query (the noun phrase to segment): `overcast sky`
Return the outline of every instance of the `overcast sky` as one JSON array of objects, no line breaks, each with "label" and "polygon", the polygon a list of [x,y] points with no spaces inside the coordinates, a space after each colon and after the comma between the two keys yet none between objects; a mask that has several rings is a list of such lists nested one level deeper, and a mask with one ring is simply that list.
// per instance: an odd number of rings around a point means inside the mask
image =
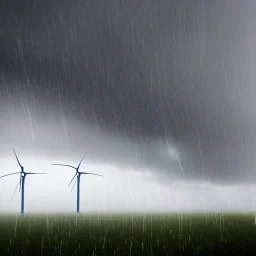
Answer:
[{"label": "overcast sky", "polygon": [[[14,146],[24,166],[30,170],[48,172],[45,177],[34,176],[27,179],[26,196],[26,206],[29,211],[57,210],[72,211],[75,207],[75,190],[71,193],[67,186],[74,170],[50,166],[55,162],[76,165],[86,151],[87,155],[82,166],[83,170],[104,174],[104,178],[90,176],[82,177],[81,210],[155,210],[254,209],[255,159],[255,134],[256,122],[254,98],[255,94],[256,34],[255,0],[211,1],[172,0],[90,1],[76,0],[68,1],[29,0],[25,1],[2,1],[0,5],[0,163],[0,175],[19,170],[12,151]],[[11,197],[19,177],[11,176],[0,180],[0,211],[17,211],[19,207],[19,196]]]}]

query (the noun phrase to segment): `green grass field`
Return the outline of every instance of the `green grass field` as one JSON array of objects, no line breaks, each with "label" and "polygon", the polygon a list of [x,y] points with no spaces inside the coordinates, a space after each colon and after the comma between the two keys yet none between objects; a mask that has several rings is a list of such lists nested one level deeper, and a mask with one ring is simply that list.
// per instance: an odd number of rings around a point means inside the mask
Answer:
[{"label": "green grass field", "polygon": [[152,214],[148,213],[144,214],[91,214],[69,215],[31,215],[27,214],[23,216],[19,215],[0,215],[0,255],[109,255],[225,255],[256,255],[256,235],[255,216],[252,214],[223,214],[219,213],[203,214]]}]

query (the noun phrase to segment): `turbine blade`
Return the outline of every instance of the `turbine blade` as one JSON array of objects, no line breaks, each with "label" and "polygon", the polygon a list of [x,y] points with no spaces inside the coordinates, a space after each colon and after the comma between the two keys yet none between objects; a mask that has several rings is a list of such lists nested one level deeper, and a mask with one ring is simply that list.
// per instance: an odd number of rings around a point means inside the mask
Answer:
[{"label": "turbine blade", "polygon": [[45,173],[35,173],[27,172],[24,174],[47,174]]},{"label": "turbine blade", "polygon": [[84,158],[87,153],[87,151],[82,158],[77,168],[78,171],[79,169],[79,168]]},{"label": "turbine blade", "polygon": [[76,170],[78,168],[74,168],[76,167],[69,165],[57,164],[53,164],[51,165],[60,166],[64,166],[72,168]]},{"label": "turbine blade", "polygon": [[104,177],[103,175],[93,173],[79,172],[81,174],[86,174],[99,176]]},{"label": "turbine blade", "polygon": [[75,185],[77,181],[78,180],[76,180],[71,190],[72,192],[73,190]]},{"label": "turbine blade", "polygon": [[1,176],[0,177],[1,178],[12,175],[19,174],[21,173],[19,172],[15,172],[17,173],[13,173]]},{"label": "turbine blade", "polygon": [[25,168],[20,164],[20,162],[14,149],[13,147],[13,150],[18,163],[21,168]]},{"label": "turbine blade", "polygon": [[70,185],[76,176],[78,174],[75,174],[71,180],[68,186],[70,186]]},{"label": "turbine blade", "polygon": [[19,181],[15,188],[12,198],[13,198],[17,189],[18,185],[20,185],[20,183]]}]

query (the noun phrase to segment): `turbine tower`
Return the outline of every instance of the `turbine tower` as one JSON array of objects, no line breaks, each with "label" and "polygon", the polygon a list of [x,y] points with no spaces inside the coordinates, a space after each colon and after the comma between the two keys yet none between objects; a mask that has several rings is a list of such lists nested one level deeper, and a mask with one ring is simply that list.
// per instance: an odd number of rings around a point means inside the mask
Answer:
[{"label": "turbine tower", "polygon": [[72,189],[72,191],[74,187],[77,182],[77,207],[76,212],[79,213],[80,211],[80,179],[82,174],[86,175],[86,174],[90,175],[94,175],[104,177],[103,175],[96,174],[94,173],[80,172],[79,169],[82,162],[86,154],[82,157],[82,158],[80,162],[77,167],[71,166],[72,165],[57,164],[53,164],[51,165],[59,166],[63,166],[72,168],[76,170],[76,172],[72,179],[71,180],[68,186],[70,186],[72,182],[75,178],[76,176],[76,181],[73,186]]},{"label": "turbine tower", "polygon": [[1,178],[6,177],[11,175],[20,174],[20,180],[18,184],[17,184],[13,194],[13,197],[17,189],[18,185],[20,186],[19,193],[21,189],[21,213],[24,213],[24,209],[25,191],[25,180],[27,175],[38,174],[47,174],[45,173],[38,173],[26,172],[24,171],[24,167],[21,165],[16,153],[14,149],[13,150],[14,153],[21,170],[22,171],[18,172],[12,173],[1,176],[0,177]]}]

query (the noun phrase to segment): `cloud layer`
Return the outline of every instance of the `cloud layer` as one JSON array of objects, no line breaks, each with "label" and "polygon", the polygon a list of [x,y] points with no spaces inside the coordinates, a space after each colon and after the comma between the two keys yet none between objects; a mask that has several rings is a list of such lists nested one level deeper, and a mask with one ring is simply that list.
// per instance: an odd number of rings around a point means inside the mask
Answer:
[{"label": "cloud layer", "polygon": [[[219,183],[242,183],[255,182],[255,116],[254,112],[255,50],[253,45],[256,19],[252,11],[256,6],[254,1],[209,2],[203,1],[161,1],[157,4],[154,0],[142,1],[84,1],[45,1],[39,5],[38,1],[1,3],[0,22],[4,26],[0,35],[0,76],[1,140],[1,155],[10,154],[12,146],[18,147],[23,154],[31,155],[38,154],[45,156],[56,155],[76,159],[86,150],[90,152],[89,157],[97,163],[107,163],[117,165],[120,169],[130,168],[138,170],[149,170],[165,177],[163,181],[167,183],[175,177],[190,180],[208,180]],[[175,149],[180,159],[173,157],[169,151]]]}]

